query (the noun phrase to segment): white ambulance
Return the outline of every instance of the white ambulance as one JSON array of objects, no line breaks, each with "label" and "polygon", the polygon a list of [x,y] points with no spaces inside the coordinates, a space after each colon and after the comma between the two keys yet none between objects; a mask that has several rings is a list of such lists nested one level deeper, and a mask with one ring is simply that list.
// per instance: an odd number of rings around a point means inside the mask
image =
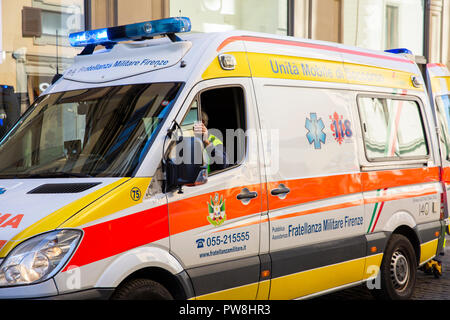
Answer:
[{"label": "white ambulance", "polygon": [[441,160],[433,113],[421,73],[406,51],[387,53],[310,40],[240,31],[205,34],[183,34],[190,29],[190,19],[179,17],[71,34],[71,45],[85,47],[69,69],[27,111],[0,143],[0,298],[108,299],[286,299],[307,298],[368,282],[379,296],[395,299],[409,298],[413,292],[417,268],[437,256],[444,223],[444,192],[440,178]]},{"label": "white ambulance", "polygon": [[[443,184],[443,198],[447,200],[448,196],[447,194],[450,189],[450,72],[446,65],[437,63],[430,63],[426,65],[426,78],[430,101],[432,108],[435,112],[437,130],[440,143],[441,157],[441,180]],[[445,216],[447,217],[446,224],[446,230],[447,234],[450,234],[448,227],[449,223],[448,216],[448,205],[447,201],[444,205],[446,210]]]}]

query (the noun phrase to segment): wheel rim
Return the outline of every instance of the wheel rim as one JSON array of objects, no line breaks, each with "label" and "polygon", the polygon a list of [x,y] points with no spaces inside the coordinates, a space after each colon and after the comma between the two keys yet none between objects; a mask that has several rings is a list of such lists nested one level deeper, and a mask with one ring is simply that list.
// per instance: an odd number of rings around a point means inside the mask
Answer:
[{"label": "wheel rim", "polygon": [[402,252],[396,251],[392,256],[390,267],[391,278],[395,289],[399,291],[403,289],[407,286],[409,280],[410,270],[408,260]]}]

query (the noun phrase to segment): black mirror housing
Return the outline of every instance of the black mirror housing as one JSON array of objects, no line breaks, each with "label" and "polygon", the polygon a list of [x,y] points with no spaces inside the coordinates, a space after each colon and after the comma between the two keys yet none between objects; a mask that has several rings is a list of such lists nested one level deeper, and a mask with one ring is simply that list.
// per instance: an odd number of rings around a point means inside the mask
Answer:
[{"label": "black mirror housing", "polygon": [[165,191],[167,192],[183,186],[193,186],[203,184],[207,182],[207,167],[204,163],[203,158],[203,143],[198,137],[180,137],[175,146],[175,157],[166,160],[165,165],[165,172],[166,176]]}]

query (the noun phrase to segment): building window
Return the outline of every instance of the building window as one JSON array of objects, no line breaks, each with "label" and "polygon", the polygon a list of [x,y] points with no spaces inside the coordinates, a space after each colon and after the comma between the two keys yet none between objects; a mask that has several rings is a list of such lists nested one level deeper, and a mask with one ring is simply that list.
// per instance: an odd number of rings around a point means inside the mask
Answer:
[{"label": "building window", "polygon": [[378,50],[383,50],[393,48],[404,47],[409,49],[416,55],[423,55],[424,27],[424,0],[342,0],[343,23],[342,27],[344,44]]},{"label": "building window", "polygon": [[385,48],[388,49],[394,48],[398,48],[398,7],[390,5],[386,5],[386,43]]},{"label": "building window", "polygon": [[[71,1],[70,4],[65,1],[33,0],[33,7],[38,8],[42,10],[41,16],[42,32],[42,36],[34,39],[35,44],[40,45],[47,44],[54,45],[58,42],[58,45],[69,46],[68,35],[73,32],[84,30],[84,2],[81,0]],[[57,33],[59,37],[55,37]]]},{"label": "building window", "polygon": [[170,0],[170,16],[176,16],[181,15],[190,17],[192,24],[192,31],[197,32],[215,32],[235,30],[244,30],[276,34],[287,35],[288,31],[288,0],[248,0],[244,1],[234,0],[204,0],[198,1]]}]

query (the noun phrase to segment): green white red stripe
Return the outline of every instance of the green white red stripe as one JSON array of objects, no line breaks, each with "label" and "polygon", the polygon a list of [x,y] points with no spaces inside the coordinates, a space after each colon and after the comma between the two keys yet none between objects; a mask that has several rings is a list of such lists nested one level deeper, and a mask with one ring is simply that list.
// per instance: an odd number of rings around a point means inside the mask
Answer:
[{"label": "green white red stripe", "polygon": [[[371,220],[369,226],[367,230],[367,233],[370,233],[374,231],[377,224],[379,218],[381,214],[385,202],[384,201],[382,202],[376,202],[373,210]],[[381,192],[381,189],[378,189],[377,192],[377,197],[379,197]],[[384,190],[383,188],[383,194],[381,195],[385,195],[386,193],[387,188],[385,188]]]}]

